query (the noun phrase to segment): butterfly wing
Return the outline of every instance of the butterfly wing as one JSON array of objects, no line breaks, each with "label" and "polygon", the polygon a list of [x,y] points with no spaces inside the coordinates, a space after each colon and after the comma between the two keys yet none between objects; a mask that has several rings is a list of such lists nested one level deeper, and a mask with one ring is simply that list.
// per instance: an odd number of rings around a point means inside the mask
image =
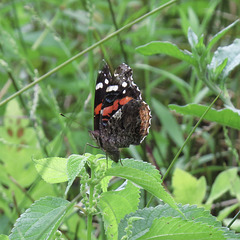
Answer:
[{"label": "butterfly wing", "polygon": [[96,84],[95,91],[94,111],[94,130],[99,130],[100,122],[100,115],[103,103],[105,97],[106,89],[109,84],[112,80],[112,78],[109,67],[106,62],[102,68],[103,69],[99,71]]}]

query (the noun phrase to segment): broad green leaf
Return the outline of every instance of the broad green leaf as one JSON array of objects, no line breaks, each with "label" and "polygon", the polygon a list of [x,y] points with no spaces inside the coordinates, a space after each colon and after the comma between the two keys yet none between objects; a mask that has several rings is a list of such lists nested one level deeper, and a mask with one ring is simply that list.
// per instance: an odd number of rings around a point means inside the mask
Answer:
[{"label": "broad green leaf", "polygon": [[238,169],[236,168],[231,168],[220,173],[217,177],[212,186],[211,191],[209,197],[207,201],[207,204],[211,204],[215,200],[231,189],[231,183],[234,183],[235,179],[236,181]]},{"label": "broad green leaf", "polygon": [[191,206],[187,205],[182,206],[180,203],[178,206],[183,215],[182,215],[177,211],[169,206],[170,205],[164,204],[166,205],[159,205],[155,207],[140,209],[135,212],[129,214],[124,217],[121,221],[119,225],[119,239],[126,235],[125,229],[126,229],[128,225],[129,219],[134,217],[142,219],[132,222],[132,229],[131,227],[132,234],[129,239],[134,240],[132,239],[137,239],[145,234],[150,228],[154,220],[158,218],[159,219],[163,217],[167,217],[171,216],[172,218],[177,217],[188,220],[193,220],[198,223],[204,223],[213,227],[220,228],[222,226],[220,222],[216,220],[216,218],[211,215],[209,211],[207,211],[203,208],[199,208],[195,205]]},{"label": "broad green leaf", "polygon": [[45,197],[33,203],[31,207],[24,212],[16,222],[9,237],[10,240],[23,239],[29,240],[36,239],[40,240],[51,239],[58,227],[63,218],[67,213],[69,209],[73,206],[70,202],[61,198],[53,197]]},{"label": "broad green leaf", "polygon": [[[209,121],[216,122],[225,126],[226,126],[240,130],[240,111],[236,109],[226,108],[219,110],[213,109],[213,108],[209,110],[209,112],[205,115],[204,119]],[[197,104],[189,104],[184,106],[180,106],[171,104],[169,107],[171,110],[175,110],[178,113],[186,115],[192,115],[200,118],[208,107],[203,105]]]},{"label": "broad green leaf", "polygon": [[152,105],[158,118],[160,119],[161,123],[165,130],[171,138],[173,142],[175,142],[178,147],[180,147],[183,145],[184,141],[183,134],[176,120],[173,116],[171,112],[162,104],[160,102],[153,98],[152,101]]},{"label": "broad green leaf", "polygon": [[138,239],[139,240],[157,239],[160,240],[173,240],[171,239],[178,240],[211,240],[209,239],[216,240],[225,240],[223,231],[203,223],[197,223],[193,221],[189,221],[179,218],[165,217],[161,217],[163,218],[153,220],[153,223],[148,232]]},{"label": "broad green leaf", "polygon": [[229,30],[238,23],[239,23],[239,19],[237,20],[225,28],[221,30],[221,31],[214,35],[212,39],[210,41],[207,47],[207,50],[210,51],[211,49],[218,40],[220,40],[223,35],[229,31],[227,30]]},{"label": "broad green leaf", "polygon": [[4,125],[0,127],[0,153],[1,159],[4,163],[4,171],[9,175],[13,176],[16,181],[23,187],[29,187],[35,179],[37,174],[32,163],[31,157],[41,158],[42,156],[41,151],[36,134],[36,130],[32,127],[28,127],[29,123],[29,119],[25,117],[23,111],[20,106],[17,100],[15,99],[7,104],[3,120]]},{"label": "broad green leaf", "polygon": [[226,78],[233,69],[240,64],[240,39],[235,39],[233,43],[230,45],[223,47],[219,47],[215,53],[209,66],[208,65],[209,69],[213,70],[217,68],[218,66],[222,64],[225,59],[228,59],[227,63],[225,67],[222,72],[223,78]]},{"label": "broad green leaf", "polygon": [[163,200],[164,202],[169,204],[172,208],[177,209],[178,209],[175,202],[170,194],[166,192],[162,184],[161,176],[155,167],[148,163],[143,162],[141,161],[130,159],[125,159],[122,162],[123,166],[119,165],[121,164],[114,164],[113,163],[112,168],[106,170],[106,176],[115,176],[127,179],[138,185],[146,190],[156,197]]},{"label": "broad green leaf", "polygon": [[79,155],[73,154],[68,157],[67,166],[68,184],[67,189],[66,187],[65,195],[66,195],[68,191],[76,177],[77,177],[84,167],[87,159],[87,157],[83,155]]},{"label": "broad green leaf", "polygon": [[6,235],[0,234],[0,240],[9,240],[9,237]]},{"label": "broad green leaf", "polygon": [[104,223],[105,229],[107,233],[108,239],[118,239],[118,223],[119,225],[121,219],[127,214],[128,214],[137,210],[139,202],[140,194],[139,188],[134,185],[130,182],[128,182],[125,188],[126,189],[121,190],[111,191],[102,193],[99,202],[98,207],[100,208],[102,216],[104,220]]},{"label": "broad green leaf", "polygon": [[197,179],[187,172],[177,168],[174,172],[172,180],[173,192],[176,202],[178,202],[184,204],[196,204],[200,205],[202,202],[205,196],[206,192],[206,181],[205,177],[202,176],[201,178]]},{"label": "broad green leaf", "polygon": [[146,55],[163,54],[165,54],[169,56],[177,58],[177,59],[185,61],[195,66],[197,65],[196,61],[189,52],[185,51],[179,49],[178,46],[170,42],[158,41],[154,41],[147,44],[136,48],[136,51],[141,54]]},{"label": "broad green leaf", "polygon": [[35,158],[34,163],[36,169],[40,175],[46,182],[51,183],[57,183],[64,182],[68,181],[67,166],[67,160],[66,158],[52,157],[50,158],[45,158],[36,160]]}]

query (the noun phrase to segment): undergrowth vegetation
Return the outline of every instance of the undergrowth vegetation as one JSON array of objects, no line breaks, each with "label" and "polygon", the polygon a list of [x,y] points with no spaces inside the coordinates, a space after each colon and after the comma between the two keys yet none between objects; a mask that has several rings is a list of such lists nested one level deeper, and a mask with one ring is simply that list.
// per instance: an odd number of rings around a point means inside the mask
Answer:
[{"label": "undergrowth vegetation", "polygon": [[[46,1],[2,0],[0,4],[0,199],[0,239],[176,239],[193,240],[202,239],[240,239],[240,180],[239,139],[240,121],[239,88],[240,40],[239,4],[237,0],[222,1],[218,0],[146,1],[112,0],[104,1],[89,0],[81,1]],[[95,144],[88,134],[93,128],[93,108],[96,77],[103,58],[113,70],[124,61],[133,69],[134,82],[140,87],[144,99],[150,106],[152,114],[150,133],[141,145],[121,150],[121,163],[114,163],[103,154],[102,150],[88,146]]]}]

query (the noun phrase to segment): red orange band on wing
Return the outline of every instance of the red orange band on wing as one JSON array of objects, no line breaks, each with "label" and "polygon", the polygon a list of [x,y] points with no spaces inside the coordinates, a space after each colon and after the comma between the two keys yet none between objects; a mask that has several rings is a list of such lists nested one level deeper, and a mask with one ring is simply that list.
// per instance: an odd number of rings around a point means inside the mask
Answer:
[{"label": "red orange band on wing", "polygon": [[109,116],[110,118],[110,114],[114,111],[118,110],[119,106],[120,105],[124,105],[133,99],[132,97],[127,97],[129,96],[126,97],[119,100],[120,99],[118,99],[114,101],[113,105],[104,108],[103,111],[102,115],[105,116]]},{"label": "red orange band on wing", "polygon": [[100,113],[102,107],[102,103],[101,103],[98,105],[97,106],[94,110],[94,114],[97,115]]}]

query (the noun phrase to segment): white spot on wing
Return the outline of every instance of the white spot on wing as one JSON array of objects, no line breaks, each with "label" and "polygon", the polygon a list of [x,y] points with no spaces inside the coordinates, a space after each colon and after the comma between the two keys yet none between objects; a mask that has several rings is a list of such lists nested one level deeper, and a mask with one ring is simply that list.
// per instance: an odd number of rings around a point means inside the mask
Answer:
[{"label": "white spot on wing", "polygon": [[122,93],[123,94],[127,93],[126,92],[125,88]]},{"label": "white spot on wing", "polygon": [[96,85],[96,90],[103,88],[103,84],[104,83],[100,82]]},{"label": "white spot on wing", "polygon": [[109,80],[106,78],[105,80],[105,84],[109,84]]},{"label": "white spot on wing", "polygon": [[114,119],[118,119],[122,117],[122,110],[120,109],[112,116]]},{"label": "white spot on wing", "polygon": [[118,85],[112,85],[108,87],[107,86],[106,92],[117,91],[118,89]]},{"label": "white spot on wing", "polygon": [[124,81],[122,84],[122,87],[125,87],[123,88],[127,87],[128,83],[127,85],[127,82]]}]

